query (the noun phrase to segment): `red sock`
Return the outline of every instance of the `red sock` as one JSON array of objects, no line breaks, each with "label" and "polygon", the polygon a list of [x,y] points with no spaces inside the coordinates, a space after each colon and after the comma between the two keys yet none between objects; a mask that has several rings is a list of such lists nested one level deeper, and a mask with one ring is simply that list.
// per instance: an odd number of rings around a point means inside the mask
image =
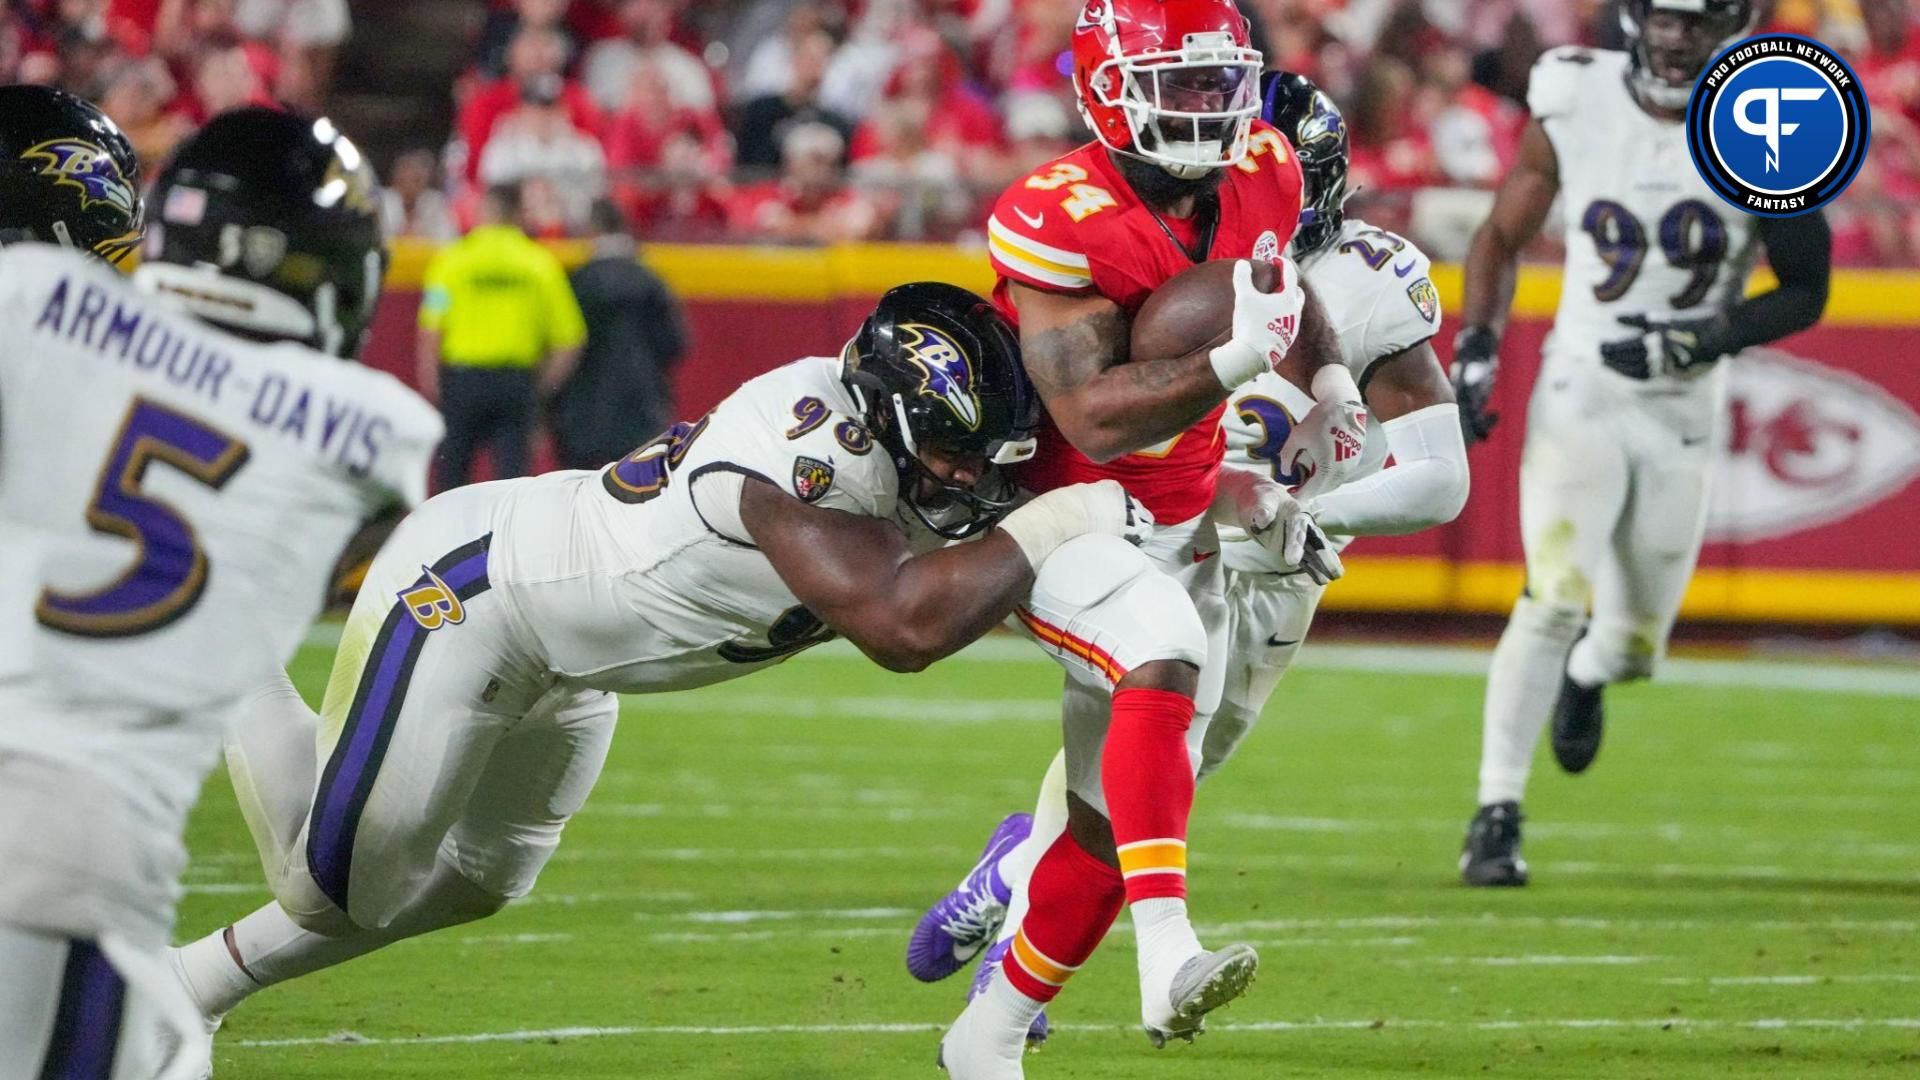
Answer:
[{"label": "red sock", "polygon": [[1042,1002],[1051,1001],[1102,941],[1122,907],[1124,891],[1119,872],[1085,851],[1064,831],[1037,862],[1028,884],[1030,907],[1010,946],[1003,967],[1013,987],[1027,997]]},{"label": "red sock", "polygon": [[1112,696],[1111,717],[1102,759],[1102,779],[1128,904],[1151,898],[1186,898],[1186,833],[1196,785],[1185,739],[1195,712],[1194,700],[1176,692],[1128,687]]}]

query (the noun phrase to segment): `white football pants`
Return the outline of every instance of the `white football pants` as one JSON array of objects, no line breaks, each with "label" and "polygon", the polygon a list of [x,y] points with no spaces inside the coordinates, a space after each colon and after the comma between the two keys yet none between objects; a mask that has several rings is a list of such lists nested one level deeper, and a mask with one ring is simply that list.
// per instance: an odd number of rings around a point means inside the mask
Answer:
[{"label": "white football pants", "polygon": [[1481,804],[1522,798],[1535,748],[1552,708],[1564,671],[1587,686],[1649,677],[1662,657],[1703,540],[1713,462],[1724,437],[1725,371],[1716,369],[1691,384],[1667,385],[1660,392],[1600,368],[1574,369],[1548,362],[1532,394],[1520,480],[1521,527],[1528,580],[1493,657],[1485,705],[1479,800]]}]

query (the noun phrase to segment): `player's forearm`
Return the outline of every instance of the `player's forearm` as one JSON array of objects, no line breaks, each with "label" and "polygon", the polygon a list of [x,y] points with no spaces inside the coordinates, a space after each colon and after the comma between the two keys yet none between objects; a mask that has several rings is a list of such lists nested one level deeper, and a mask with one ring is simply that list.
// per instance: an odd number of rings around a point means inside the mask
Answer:
[{"label": "player's forearm", "polygon": [[1461,320],[1463,327],[1484,327],[1498,333],[1504,329],[1516,290],[1520,249],[1504,237],[1495,221],[1487,221],[1474,234],[1464,266],[1464,291]]},{"label": "player's forearm", "polygon": [[890,578],[882,580],[866,616],[850,620],[843,632],[869,657],[892,671],[916,672],[968,645],[1005,620],[1031,591],[1035,573],[1026,555],[1010,536],[996,530],[975,542],[948,547],[901,561]]},{"label": "player's forearm", "polygon": [[1729,354],[1751,346],[1770,343],[1814,326],[1824,312],[1830,289],[1831,263],[1831,230],[1822,212],[1791,219],[1763,219],[1759,229],[1780,284],[1774,289],[1736,304],[1727,312],[1725,337],[1721,351]]},{"label": "player's forearm", "polygon": [[1457,406],[1449,403],[1430,406],[1386,422],[1384,427],[1395,464],[1373,475],[1341,486],[1315,501],[1315,519],[1327,532],[1348,535],[1403,535],[1453,521],[1465,506],[1470,486],[1466,449]]},{"label": "player's forearm", "polygon": [[1057,426],[1078,451],[1097,462],[1104,462],[1163,443],[1192,427],[1226,399],[1227,392],[1204,351],[1183,357],[1127,363],[1108,370],[1046,402]]}]

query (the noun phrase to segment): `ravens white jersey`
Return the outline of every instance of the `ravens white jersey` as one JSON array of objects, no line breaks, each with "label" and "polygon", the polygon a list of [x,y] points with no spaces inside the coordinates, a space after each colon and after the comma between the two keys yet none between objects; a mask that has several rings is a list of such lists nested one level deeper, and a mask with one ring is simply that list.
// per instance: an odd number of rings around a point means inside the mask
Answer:
[{"label": "ravens white jersey", "polygon": [[[1636,331],[1618,324],[1619,316],[1702,317],[1726,307],[1743,295],[1755,255],[1756,220],[1719,200],[1700,177],[1689,156],[1684,123],[1656,118],[1639,106],[1627,84],[1629,57],[1623,52],[1571,47],[1549,51],[1533,69],[1528,94],[1529,111],[1540,121],[1557,154],[1566,255],[1564,281],[1553,331],[1544,350],[1546,365],[1600,366],[1600,344],[1634,338]],[[1674,390],[1672,376],[1657,375],[1641,385],[1657,392]]]},{"label": "ravens white jersey", "polygon": [[[1408,240],[1349,217],[1337,240],[1299,262],[1300,270],[1332,322],[1345,363],[1362,386],[1374,363],[1431,339],[1439,330],[1442,316],[1427,257]],[[1293,489],[1304,479],[1289,471],[1278,456],[1293,427],[1315,404],[1310,394],[1271,371],[1239,387],[1229,398],[1223,425],[1227,435],[1226,466],[1257,472]],[[1388,441],[1378,421],[1369,415],[1366,447],[1355,480],[1379,471],[1388,460]],[[1223,543],[1243,539],[1239,530],[1222,530]]]},{"label": "ravens white jersey", "polygon": [[744,479],[760,477],[807,503],[867,516],[894,517],[899,478],[887,453],[875,444],[840,376],[840,360],[809,357],[748,381],[704,418],[681,424],[604,471],[567,473],[518,482],[496,510],[489,577],[535,642],[535,650],[552,671],[597,689],[643,692],[683,689],[733,678],[786,658],[832,635],[797,599],[749,537],[738,512]]},{"label": "ravens white jersey", "polygon": [[[0,553],[0,746],[79,759],[81,765],[107,767],[117,740],[139,729],[146,760],[125,767],[167,773],[158,787],[190,801],[215,752],[221,718],[210,711],[251,688],[289,659],[324,603],[331,571],[348,541],[372,515],[423,499],[427,466],[443,425],[431,406],[390,376],[295,345],[250,343],[194,320],[90,258],[50,246],[21,245],[0,255]],[[180,755],[154,750],[172,739]]]}]

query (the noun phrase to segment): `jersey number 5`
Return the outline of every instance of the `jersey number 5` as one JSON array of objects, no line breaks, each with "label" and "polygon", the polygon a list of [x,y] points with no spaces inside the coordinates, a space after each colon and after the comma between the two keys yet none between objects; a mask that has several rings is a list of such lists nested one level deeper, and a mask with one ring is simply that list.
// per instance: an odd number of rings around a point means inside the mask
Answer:
[{"label": "jersey number 5", "polygon": [[[1717,278],[1729,244],[1724,224],[1711,207],[1691,198],[1675,204],[1658,222],[1658,241],[1669,265],[1692,275],[1686,287],[1669,298],[1669,304],[1681,311],[1701,303]],[[1582,214],[1581,226],[1591,237],[1597,253],[1608,269],[1607,277],[1593,287],[1595,297],[1604,304],[1624,297],[1638,276],[1648,250],[1646,228],[1632,212],[1617,202],[1597,200]]]},{"label": "jersey number 5", "polygon": [[68,592],[44,588],[36,605],[36,620],[50,629],[74,635],[103,638],[133,636],[160,629],[190,612],[204,591],[211,568],[193,527],[171,505],[143,490],[149,466],[156,461],[172,467],[200,484],[219,491],[246,463],[250,454],[246,445],[189,416],[144,398],[134,399],[104,465],[85,518],[93,531],[134,541],[138,558],[135,564],[110,584],[88,592]]}]

